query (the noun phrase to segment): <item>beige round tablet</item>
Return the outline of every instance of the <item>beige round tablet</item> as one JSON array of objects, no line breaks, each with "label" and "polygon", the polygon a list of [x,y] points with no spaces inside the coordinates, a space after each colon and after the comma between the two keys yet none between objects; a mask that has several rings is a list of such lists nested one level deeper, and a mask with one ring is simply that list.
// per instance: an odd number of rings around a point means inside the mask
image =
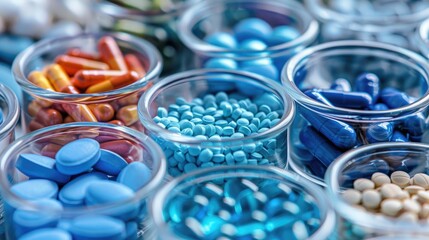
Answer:
[{"label": "beige round tablet", "polygon": [[420,203],[424,204],[425,203],[429,203],[429,192],[425,191],[421,191],[417,193],[417,199]]},{"label": "beige round tablet", "polygon": [[411,212],[405,212],[401,214],[400,214],[398,218],[398,219],[406,221],[414,222],[418,221],[418,217],[417,213]]},{"label": "beige round tablet", "polygon": [[392,183],[393,183],[403,188],[409,185],[410,183],[410,178],[409,174],[403,171],[396,171],[391,174],[391,179]]},{"label": "beige round tablet", "polygon": [[397,185],[393,184],[389,183],[391,184],[385,184],[380,188],[380,192],[383,198],[386,199],[397,198],[402,195],[402,189]]},{"label": "beige round tablet", "polygon": [[357,190],[353,189],[348,189],[342,193],[342,196],[346,202],[352,205],[356,205],[360,204],[362,197],[362,193]]},{"label": "beige round tablet", "polygon": [[407,199],[403,201],[403,209],[408,212],[412,212],[418,214],[421,210],[421,205],[417,202],[415,200]]},{"label": "beige round tablet", "polygon": [[403,189],[408,192],[410,195],[414,195],[418,193],[419,191],[423,191],[426,190],[422,187],[417,185],[410,185],[412,186],[408,186]]},{"label": "beige round tablet", "polygon": [[429,204],[423,204],[421,207],[421,211],[419,213],[420,218],[425,218],[429,217]]},{"label": "beige round tablet", "polygon": [[355,189],[362,192],[365,190],[370,189],[374,189],[375,185],[371,180],[363,178],[362,178],[355,180],[353,184],[354,188]]},{"label": "beige round tablet", "polygon": [[387,183],[391,183],[391,179],[386,174],[378,172],[377,172],[372,175],[371,180],[375,183],[375,187],[379,187]]},{"label": "beige round tablet", "polygon": [[408,199],[410,198],[410,194],[406,191],[402,190],[399,192],[398,193],[396,197],[396,199],[405,200],[403,199]]},{"label": "beige round tablet", "polygon": [[381,202],[381,212],[386,215],[394,217],[395,216],[402,210],[403,206],[402,202],[396,199],[387,199]]},{"label": "beige round tablet", "polygon": [[423,173],[419,173],[415,175],[414,175],[412,179],[412,184],[420,186],[426,189],[429,189],[429,176]]},{"label": "beige round tablet", "polygon": [[382,199],[380,194],[379,192],[375,190],[369,189],[370,190],[365,190],[362,195],[362,205],[367,208],[372,209],[378,208]]}]

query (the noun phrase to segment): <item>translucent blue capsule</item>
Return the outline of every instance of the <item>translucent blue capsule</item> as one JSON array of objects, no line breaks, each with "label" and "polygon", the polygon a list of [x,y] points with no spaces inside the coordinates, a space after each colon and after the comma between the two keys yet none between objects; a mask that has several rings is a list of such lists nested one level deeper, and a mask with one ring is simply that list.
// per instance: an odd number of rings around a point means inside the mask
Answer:
[{"label": "translucent blue capsule", "polygon": [[374,74],[370,73],[362,73],[362,74],[358,76],[355,82],[355,91],[359,92],[363,92],[367,93],[372,97],[372,101],[375,102],[379,99],[378,98],[380,91],[380,83],[378,76]]},{"label": "translucent blue capsule", "polygon": [[393,132],[394,128],[394,124],[390,122],[385,122],[381,123],[377,123],[369,125],[366,131],[366,138],[369,144],[370,143],[383,142],[387,142],[391,139]]},{"label": "translucent blue capsule", "polygon": [[304,108],[300,108],[300,112],[302,116],[310,122],[315,129],[321,133],[328,139],[337,147],[345,149],[349,149],[355,146],[357,142],[357,136],[355,130],[349,125],[341,121],[326,118],[317,114],[315,114]]},{"label": "translucent blue capsule", "polygon": [[401,132],[397,130],[394,130],[392,136],[390,140],[392,142],[408,142],[408,140],[406,136]]},{"label": "translucent blue capsule", "polygon": [[349,108],[356,109],[365,109],[369,107],[373,102],[371,97],[368,93],[358,92],[346,92],[337,90],[327,89],[314,89],[314,91],[317,91],[324,97],[333,105],[337,107]]},{"label": "translucent blue capsule", "polygon": [[319,91],[315,90],[308,90],[304,92],[307,96],[324,104],[329,106],[333,106]]},{"label": "translucent blue capsule", "polygon": [[383,89],[380,94],[380,97],[384,104],[385,104],[391,109],[399,108],[408,105],[410,102],[409,96],[405,93],[401,92],[394,88],[389,87]]},{"label": "translucent blue capsule", "polygon": [[332,84],[330,88],[330,89],[342,91],[346,92],[350,92],[351,90],[351,86],[349,81],[343,78],[337,78]]},{"label": "translucent blue capsule", "polygon": [[320,178],[324,178],[327,168],[323,163],[316,158],[311,158],[313,159],[304,165],[310,170],[313,175]]},{"label": "translucent blue capsule", "polygon": [[354,180],[360,178],[371,178],[372,174],[376,172],[380,172],[389,175],[390,169],[390,167],[388,163],[383,159],[374,159],[369,161],[365,164],[357,164],[352,166],[344,171],[344,179],[346,182],[347,180],[346,185],[352,185]]},{"label": "translucent blue capsule", "polygon": [[428,126],[427,127],[426,117],[422,114],[424,113],[418,113],[406,118],[403,122],[403,129],[407,131],[410,135],[417,136],[421,136],[426,130]]},{"label": "translucent blue capsule", "polygon": [[386,104],[382,103],[378,103],[376,104],[375,104],[371,106],[370,107],[371,110],[377,111],[381,111],[388,110],[389,108]]}]

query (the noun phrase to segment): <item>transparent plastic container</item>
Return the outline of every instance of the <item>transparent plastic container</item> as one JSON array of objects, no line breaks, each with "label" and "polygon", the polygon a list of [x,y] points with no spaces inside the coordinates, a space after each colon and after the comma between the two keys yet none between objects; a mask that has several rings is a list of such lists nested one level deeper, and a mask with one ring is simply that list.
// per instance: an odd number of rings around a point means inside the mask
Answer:
[{"label": "transparent plastic container", "polygon": [[[47,126],[69,121],[94,121],[95,112],[91,111],[93,116],[89,118],[87,106],[83,107],[81,105],[103,104],[107,104],[110,110],[113,108],[114,112],[110,117],[108,121],[117,120],[121,120],[123,125],[138,129],[142,128],[138,120],[136,107],[139,96],[158,79],[162,68],[162,60],[158,52],[153,45],[142,39],[123,33],[89,33],[75,36],[44,40],[37,43],[28,48],[19,55],[15,60],[13,66],[13,74],[17,82],[22,88],[24,92],[23,97],[22,127],[24,132],[29,132]],[[97,52],[97,44],[99,39],[104,36],[110,36],[114,38],[124,54],[129,53],[135,54],[142,64],[146,71],[146,75],[142,78],[124,87],[109,91],[89,94],[84,93],[78,94],[72,94],[52,91],[41,88],[29,81],[28,76],[34,70],[42,71],[45,66],[52,63],[57,56],[72,48],[77,48],[87,52],[93,53]],[[53,109],[60,112],[61,116],[54,117],[38,116],[37,113],[48,109]],[[124,107],[128,107],[127,114],[118,118],[118,112]],[[67,115],[72,115],[73,115],[70,120],[66,120]],[[66,114],[64,108],[64,104],[69,109]],[[99,114],[103,116],[105,112]],[[41,105],[42,109],[38,109]]]},{"label": "transparent plastic container", "polygon": [[[208,60],[216,58],[223,58],[234,60],[238,66],[236,69],[241,69],[245,67],[247,71],[257,71],[258,66],[274,66],[275,75],[279,77],[273,80],[279,80],[281,70],[285,62],[292,56],[303,49],[313,44],[317,37],[319,29],[318,23],[299,2],[293,1],[272,1],[246,0],[221,0],[217,1],[204,1],[187,10],[180,19],[179,24],[179,37],[188,48],[191,49],[195,56],[191,67],[198,68],[204,67]],[[252,51],[237,48],[233,49],[224,48],[207,43],[204,38],[214,33],[221,32],[232,32],[234,26],[242,20],[249,18],[259,18],[266,21],[272,28],[282,25],[286,25],[294,27],[300,33],[297,37],[290,41],[268,47],[264,50]]]},{"label": "transparent plastic container", "polygon": [[[390,173],[399,170],[408,172],[411,177],[418,173],[428,173],[428,159],[429,145],[420,143],[379,143],[365,146],[349,151],[337,159],[328,169],[326,176],[327,188],[328,196],[334,207],[339,217],[338,234],[339,239],[409,239],[429,238],[429,230],[427,221],[416,222],[402,221],[359,209],[345,202],[340,193],[344,190],[350,188],[354,180],[361,177],[366,178],[375,171],[381,171],[376,168],[368,167],[368,163],[373,159],[382,159],[387,162],[390,168]],[[387,238],[392,235],[398,238]],[[358,172],[357,169],[364,169]],[[403,236],[408,234],[408,238]],[[380,236],[387,236],[378,238]]]},{"label": "transparent plastic container", "polygon": [[[211,161],[213,166],[219,165],[242,164],[274,165],[282,168],[286,167],[287,149],[287,136],[290,124],[294,116],[294,104],[281,85],[261,76],[244,72],[227,70],[193,70],[166,77],[151,88],[140,98],[138,106],[140,119],[148,135],[161,145],[166,155],[168,163],[168,173],[174,177],[188,171],[183,168],[188,163],[195,164],[196,169],[206,167],[198,158],[203,156],[202,152],[207,151],[215,154],[219,153],[225,156],[222,161]],[[157,115],[158,107],[168,108],[171,104],[176,103],[177,98],[182,98],[189,102],[196,98],[203,98],[208,94],[215,94],[223,90],[225,86],[229,86],[226,94],[241,93],[252,101],[262,96],[269,96],[271,106],[275,106],[279,109],[271,111],[278,112],[278,123],[262,132],[235,138],[230,137],[217,139],[200,139],[194,135],[188,136],[165,129],[156,123],[153,118]],[[234,153],[242,150],[246,152],[246,160],[228,162],[225,155]],[[182,154],[186,159],[190,155],[187,161],[181,161],[178,155]],[[259,157],[249,156],[253,153],[257,153]],[[191,154],[190,151],[197,151],[197,154]],[[250,146],[250,152],[244,149]],[[268,148],[269,141],[273,144]],[[246,161],[252,158],[252,161]]]},{"label": "transparent plastic container", "polygon": [[[98,27],[106,31],[117,31],[126,32],[142,38],[154,44],[161,54],[164,62],[164,66],[162,74],[164,76],[182,71],[186,69],[188,64],[187,60],[190,55],[190,51],[182,43],[177,35],[177,29],[176,22],[178,17],[188,8],[201,0],[143,1],[138,4],[139,8],[127,7],[124,2],[122,5],[120,1],[104,0],[98,2],[95,7],[97,16]],[[158,4],[161,6],[156,6]]]},{"label": "transparent plastic container", "polygon": [[7,87],[0,83],[0,110],[2,113],[2,121],[0,121],[0,154],[15,138],[15,128],[18,122],[20,114],[20,108],[18,100],[15,94]]},{"label": "transparent plastic container", "polygon": [[[274,239],[274,234],[267,230],[265,236],[260,224],[258,216],[270,214],[270,210],[262,206],[274,206],[270,200],[275,201],[280,200],[278,204],[287,203],[287,198],[280,198],[281,194],[287,192],[292,195],[295,193],[297,197],[295,201],[296,205],[302,203],[302,199],[310,200],[315,204],[313,209],[318,209],[319,213],[318,222],[318,227],[314,226],[313,233],[306,236],[302,235],[300,239],[315,239],[319,240],[334,239],[335,216],[324,192],[317,186],[297,175],[275,167],[259,166],[224,166],[211,169],[205,169],[181,176],[168,183],[160,189],[151,201],[150,208],[151,219],[154,223],[155,239],[200,239],[204,237],[185,235],[178,230],[197,225],[195,224],[178,222],[183,217],[193,218],[192,212],[200,209],[200,214],[195,217],[201,219],[201,230],[213,235],[206,234],[207,239],[239,238],[254,239]],[[176,199],[189,197],[189,203],[198,199],[206,199],[212,209],[202,210],[205,206],[195,203],[187,208],[185,204],[177,206],[177,216],[171,206]],[[237,200],[235,214],[239,215],[241,207],[245,210],[242,214],[249,214],[253,211],[255,218],[246,223],[234,222],[233,218],[238,218],[226,203]],[[283,222],[279,221],[275,228],[287,225],[289,212],[278,211],[276,216],[268,217],[266,221],[284,218]],[[258,199],[265,199],[269,202],[258,204],[255,199],[255,205],[251,204],[251,199],[244,196],[252,197],[252,193],[261,197]],[[293,232],[285,232],[281,239],[293,239]],[[281,186],[282,190],[276,192],[277,186]],[[231,213],[231,219],[228,220],[227,213]],[[218,210],[220,218],[215,217]],[[239,228],[235,232],[230,229]],[[266,223],[267,229],[270,223]],[[304,224],[309,223],[302,220]],[[269,196],[267,200],[264,196]],[[244,192],[248,194],[239,194]],[[247,203],[245,199],[249,199]]]},{"label": "transparent plastic container", "polygon": [[425,19],[429,17],[429,5],[427,1],[423,0],[387,1],[369,1],[365,0],[359,1],[329,0],[327,1],[319,0],[305,0],[305,3],[310,12],[321,22],[320,41],[325,42],[339,40],[362,40],[383,42],[414,50],[419,49],[413,36],[416,29]]},{"label": "transparent plastic container", "polygon": [[418,50],[420,50],[420,53],[427,58],[429,58],[429,20],[426,20],[421,24],[416,32],[416,35]]},{"label": "transparent plastic container", "polygon": [[[294,171],[316,183],[325,186],[323,179],[326,168],[313,155],[324,158],[330,162],[347,150],[362,145],[368,144],[365,134],[368,127],[374,124],[389,123],[395,125],[394,129],[402,132],[409,141],[429,142],[429,129],[426,123],[428,114],[429,94],[428,88],[429,70],[426,60],[421,56],[411,51],[387,44],[372,42],[354,41],[350,40],[325,43],[305,50],[291,59],[285,67],[282,74],[282,81],[287,91],[297,103],[297,111],[295,119],[290,128],[289,143],[289,165]],[[347,79],[353,86],[357,77],[364,72],[375,73],[380,80],[380,90],[391,86],[411,97],[413,102],[402,107],[386,110],[363,110],[330,106],[321,103],[307,96],[303,91],[307,89],[329,89],[332,83],[339,78]],[[302,116],[303,111],[309,114],[344,123],[354,129],[356,142],[353,147],[346,147],[334,146],[332,140],[323,141],[319,144],[315,145],[311,152],[301,141],[300,134],[303,129],[308,129],[309,121]],[[411,116],[421,117],[421,125],[412,126],[418,128],[415,132],[405,128],[403,123]],[[333,147],[327,152],[323,152],[321,146],[328,146]],[[337,134],[342,128],[338,128],[333,134]],[[318,155],[314,153],[319,150]],[[341,135],[334,139],[339,139]]]},{"label": "transparent plastic container", "polygon": [[[96,214],[105,215],[109,215],[119,211],[124,208],[129,207],[138,207],[140,210],[138,216],[130,221],[135,221],[138,225],[138,234],[130,239],[140,239],[145,233],[147,216],[146,201],[152,195],[164,178],[166,167],[165,157],[162,151],[156,143],[146,136],[130,128],[102,123],[70,123],[53,126],[32,132],[20,138],[11,144],[3,153],[0,158],[0,185],[5,205],[5,223],[6,235],[8,239],[15,239],[14,235],[16,226],[12,220],[13,211],[22,208],[34,213],[43,212],[44,216],[59,220],[59,227],[67,226],[67,222],[79,216]],[[129,148],[124,148],[117,145],[125,151],[117,153],[129,156],[126,159],[143,162],[151,171],[151,177],[147,184],[135,193],[135,197],[131,199],[113,204],[96,205],[89,207],[70,207],[64,206],[64,209],[61,211],[51,206],[44,207],[33,203],[18,196],[11,191],[11,186],[16,183],[28,180],[28,177],[24,175],[18,170],[15,167],[19,154],[26,153],[43,154],[51,156],[55,154],[55,151],[47,151],[49,145],[62,145],[79,138],[91,138],[100,142],[102,148],[107,145],[113,145],[106,143],[116,141],[127,141]]]}]

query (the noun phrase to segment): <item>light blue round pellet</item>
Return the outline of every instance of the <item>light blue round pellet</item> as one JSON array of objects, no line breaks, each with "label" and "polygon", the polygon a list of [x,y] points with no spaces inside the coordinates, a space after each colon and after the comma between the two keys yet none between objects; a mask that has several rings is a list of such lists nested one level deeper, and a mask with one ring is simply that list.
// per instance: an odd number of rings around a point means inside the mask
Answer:
[{"label": "light blue round pellet", "polygon": [[168,131],[175,133],[180,133],[180,129],[176,127],[170,127],[169,126]]},{"label": "light blue round pellet", "polygon": [[195,106],[192,108],[192,112],[194,113],[198,113],[203,114],[205,110],[202,106],[197,106],[199,105]]},{"label": "light blue round pellet", "polygon": [[193,163],[186,163],[184,166],[184,172],[187,173],[197,169],[197,166]]},{"label": "light blue round pellet", "polygon": [[28,200],[35,200],[45,198],[56,198],[58,194],[58,185],[54,182],[49,180],[43,179],[32,179],[15,184],[10,188],[13,193],[21,198]]},{"label": "light blue round pellet", "polygon": [[222,138],[218,135],[214,135],[208,138],[210,139],[208,140],[213,141],[220,141],[221,139]]},{"label": "light blue round pellet", "polygon": [[168,157],[168,165],[169,167],[173,167],[177,166],[179,162],[174,158],[172,158]]},{"label": "light blue round pellet", "polygon": [[273,111],[279,110],[282,108],[282,104],[278,98],[274,94],[270,93],[265,93],[259,96],[254,99],[254,103],[258,105],[265,105],[269,106],[270,110]]},{"label": "light blue round pellet", "polygon": [[107,174],[110,175],[115,176],[119,174],[121,170],[127,166],[128,164],[125,159],[116,153],[108,150],[102,149],[99,150],[101,151],[100,160],[94,165],[94,169]]},{"label": "light blue round pellet", "polygon": [[170,106],[169,104],[168,110],[169,112],[173,112],[173,111],[177,112],[180,106],[179,106],[176,104],[171,104]]},{"label": "light blue round pellet", "polygon": [[221,163],[225,161],[225,155],[220,153],[216,154],[215,154],[212,159],[213,162],[217,163]]},{"label": "light blue round pellet", "polygon": [[[178,106],[186,105],[188,104],[186,100],[186,99],[183,98],[183,97],[179,97],[175,99],[177,100],[175,101]],[[180,108],[181,110],[180,106],[178,110],[180,113]]]},{"label": "light blue round pellet", "polygon": [[239,119],[241,116],[241,115],[244,111],[244,110],[240,108],[236,108],[238,109],[235,109],[232,113],[231,117],[235,120]]},{"label": "light blue round pellet", "polygon": [[204,135],[206,130],[204,126],[205,125],[200,124],[196,124],[193,128],[194,129],[192,129],[195,136],[198,135]]},{"label": "light blue round pellet", "polygon": [[158,126],[165,129],[167,127],[165,125],[159,122],[160,123],[157,123]]},{"label": "light blue round pellet", "polygon": [[246,156],[245,152],[240,150],[241,151],[235,151],[233,154],[234,160],[238,162],[240,162],[244,160],[245,158],[246,160]]},{"label": "light blue round pellet", "polygon": [[271,123],[270,119],[266,119],[262,120],[262,121],[259,127],[260,127],[260,129],[264,128],[268,128],[270,127],[270,123]]},{"label": "light blue round pellet", "polygon": [[262,127],[264,128],[260,128],[258,131],[258,133],[261,133],[266,131],[269,129],[266,127]]},{"label": "light blue round pellet", "polygon": [[182,130],[181,129],[181,134],[185,135],[186,136],[193,136],[193,134],[194,134],[192,129],[187,128]]},{"label": "light blue round pellet", "polygon": [[237,40],[241,42],[247,39],[255,39],[260,40],[265,42],[270,36],[272,32],[272,29],[270,25],[265,21],[261,19],[257,18],[246,18],[248,19],[244,19],[237,23],[234,27],[234,35]]},{"label": "light blue round pellet", "polygon": [[228,124],[228,126],[229,126],[235,129],[237,127],[237,123],[236,122],[231,120]]},{"label": "light blue round pellet", "polygon": [[254,152],[256,148],[256,144],[252,143],[248,143],[250,144],[245,144],[243,147],[243,151],[247,153],[252,153]]},{"label": "light blue round pellet", "polygon": [[215,126],[216,130],[216,134],[220,136],[223,134],[223,128],[219,126]]},{"label": "light blue round pellet", "polygon": [[64,184],[70,180],[70,176],[61,173],[56,170],[55,165],[55,159],[37,154],[33,154],[27,153],[29,154],[20,154],[16,163],[16,168],[24,174],[29,177],[34,179],[37,178],[52,180],[53,181]]},{"label": "light blue round pellet", "polygon": [[211,116],[215,114],[217,109],[214,107],[210,107],[206,109],[205,108],[204,115],[211,115]]},{"label": "light blue round pellet", "polygon": [[236,122],[238,126],[245,126],[249,125],[249,120],[248,120],[245,118],[241,118],[236,121]]},{"label": "light blue round pellet", "polygon": [[267,114],[267,118],[272,121],[272,120],[277,119],[279,118],[279,114],[277,112],[273,111],[274,112],[269,112],[271,113]]},{"label": "light blue round pellet", "polygon": [[237,132],[233,134],[232,133],[231,138],[243,138],[244,136],[244,134],[242,133]]},{"label": "light blue round pellet", "polygon": [[189,154],[185,154],[185,158],[187,162],[190,162],[195,163],[197,159],[196,158],[196,157]]},{"label": "light blue round pellet", "polygon": [[168,117],[180,118],[179,117],[180,115],[178,111],[171,111],[168,113]]},{"label": "light blue round pellet", "polygon": [[165,126],[169,126],[170,122],[170,120],[166,117],[162,118],[161,117],[160,123],[161,123]]},{"label": "light blue round pellet", "polygon": [[161,121],[161,117],[157,116],[156,115],[153,119],[155,123],[159,123]]},{"label": "light blue round pellet", "polygon": [[194,116],[194,114],[190,111],[185,111],[180,117],[181,120],[191,120]]},{"label": "light blue round pellet", "polygon": [[185,161],[185,157],[183,153],[181,151],[177,151],[175,152],[174,153],[174,157],[178,162],[182,162]]},{"label": "light blue round pellet", "polygon": [[163,107],[158,107],[158,117],[163,118],[167,117],[168,116],[168,112],[167,109],[166,109]]},{"label": "light blue round pellet", "polygon": [[206,162],[202,163],[200,167],[203,168],[209,168],[214,166],[214,163],[212,162]]},{"label": "light blue round pellet", "polygon": [[213,156],[213,152],[209,149],[203,149],[197,159],[197,161],[206,162],[212,161],[211,160]]},{"label": "light blue round pellet", "polygon": [[181,105],[178,110],[179,114],[181,114],[187,111],[190,111],[191,109],[192,108],[188,105]]},{"label": "light blue round pellet", "polygon": [[51,228],[41,228],[26,234],[20,237],[19,240],[46,240],[50,239],[61,240],[72,240],[72,236],[67,231],[53,227]]},{"label": "light blue round pellet", "polygon": [[258,127],[254,124],[253,123],[249,125],[249,129],[250,129],[252,133],[254,133],[258,132]]},{"label": "light blue round pellet", "polygon": [[204,38],[204,41],[215,46],[223,48],[233,49],[237,47],[237,43],[235,39],[230,33],[222,32],[216,32]]},{"label": "light blue round pellet", "polygon": [[194,118],[190,120],[190,121],[196,125],[199,124],[203,123],[202,119],[197,117],[194,117]]},{"label": "light blue round pellet", "polygon": [[245,135],[246,136],[250,135],[252,133],[251,129],[247,126],[240,126],[238,130],[238,132],[239,132]]},{"label": "light blue round pellet", "polygon": [[[252,158],[257,159],[262,159],[263,157],[260,153],[256,152],[253,152],[250,154]],[[256,148],[255,149],[256,151]]]},{"label": "light blue round pellet", "polygon": [[199,155],[201,151],[201,147],[197,146],[195,147],[190,147],[188,148],[188,152],[190,155],[195,157]]},{"label": "light blue round pellet", "polygon": [[230,136],[235,133],[235,129],[233,127],[227,126],[225,127],[224,127],[222,132],[224,136]]},{"label": "light blue round pellet", "polygon": [[262,113],[269,114],[271,112],[271,108],[267,105],[264,104],[259,107],[259,111],[264,112]]},{"label": "light blue round pellet", "polygon": [[286,43],[291,41],[299,37],[300,36],[300,32],[294,27],[286,25],[282,25],[274,28],[271,34],[268,39],[268,42],[269,46],[273,46]]},{"label": "light blue round pellet", "polygon": [[85,174],[81,175],[72,180],[62,187],[58,195],[58,199],[66,206],[78,206],[83,204],[83,202],[87,188],[92,182],[102,180],[106,180],[108,179],[107,175],[99,172],[92,172]]},{"label": "light blue round pellet", "polygon": [[205,133],[206,133],[205,135],[209,137],[214,136],[212,135],[216,134],[216,129],[214,125],[210,124],[209,124],[205,126],[205,131],[206,129]]},{"label": "light blue round pellet", "polygon": [[132,162],[126,167],[121,171],[116,180],[118,182],[126,186],[135,191],[138,191],[148,183],[152,177],[152,175],[151,171],[147,166],[147,165],[141,162]]},{"label": "light blue round pellet", "polygon": [[256,159],[248,159],[247,162],[249,165],[257,165],[258,163]]},{"label": "light blue round pellet", "polygon": [[[266,49],[267,47],[267,45],[262,41],[254,39],[248,39],[243,41],[239,44],[239,48],[243,50],[257,51],[261,51]],[[245,55],[245,54],[246,53],[242,54]]]},{"label": "light blue round pellet", "polygon": [[246,120],[250,121],[254,118],[254,114],[252,112],[248,111],[244,112],[241,116],[241,118],[248,119]]},{"label": "light blue round pellet", "polygon": [[213,124],[215,121],[214,117],[209,115],[204,115],[202,119],[204,124]]},{"label": "light blue round pellet", "polygon": [[223,120],[218,120],[215,122],[215,126],[216,125],[222,128],[226,126],[227,126],[228,122],[229,121]]},{"label": "light blue round pellet", "polygon": [[240,107],[246,110],[247,110],[247,108],[249,104],[249,103],[243,100],[241,100],[238,102],[239,106]]},{"label": "light blue round pellet", "polygon": [[125,237],[125,226],[124,222],[115,218],[110,217],[101,215],[85,215],[76,218],[72,221],[69,230],[73,237],[73,240],[102,240],[106,239],[113,240],[123,240]]},{"label": "light blue round pellet", "polygon": [[216,101],[217,103],[221,103],[221,102],[229,100],[228,99],[228,95],[224,92],[219,92],[215,95]]},{"label": "light blue round pellet", "polygon": [[234,157],[232,153],[227,153],[225,156],[225,160],[228,166],[229,165],[235,165],[235,162]]},{"label": "light blue round pellet", "polygon": [[180,128],[181,130],[182,128],[182,130],[187,128],[194,129],[192,128],[196,125],[194,123],[188,120],[183,120],[179,122]]},{"label": "light blue round pellet", "polygon": [[258,119],[262,120],[266,118],[266,114],[263,112],[257,112],[259,113],[255,114],[255,118],[260,118]]}]

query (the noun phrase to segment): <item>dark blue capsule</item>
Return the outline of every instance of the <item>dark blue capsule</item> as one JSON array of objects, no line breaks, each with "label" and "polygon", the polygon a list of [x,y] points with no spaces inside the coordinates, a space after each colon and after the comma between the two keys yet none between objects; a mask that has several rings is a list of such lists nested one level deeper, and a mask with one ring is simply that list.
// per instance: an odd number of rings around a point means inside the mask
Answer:
[{"label": "dark blue capsule", "polygon": [[403,129],[407,131],[410,135],[415,136],[420,136],[424,133],[427,128],[426,118],[425,118],[424,114],[420,113],[419,113],[417,114],[416,114],[406,118],[403,122]]},{"label": "dark blue capsule", "polygon": [[372,174],[376,172],[380,172],[389,175],[390,167],[386,161],[382,159],[375,159],[370,161],[366,164],[357,164],[352,166],[344,172],[343,179],[344,183],[344,187],[351,186],[353,185],[354,180],[358,179],[359,178],[371,178]]},{"label": "dark blue capsule", "polygon": [[327,89],[318,89],[317,91],[336,107],[350,108],[355,109],[364,109],[369,107],[373,102],[371,97],[368,93],[360,92],[346,92],[337,90]]},{"label": "dark blue capsule", "polygon": [[309,121],[315,129],[321,133],[327,138],[336,146],[343,149],[349,149],[355,146],[357,142],[357,136],[355,130],[349,125],[341,121],[326,118],[317,114],[315,114],[304,108],[300,108],[301,115]]},{"label": "dark blue capsule", "polygon": [[322,164],[317,158],[313,158],[309,163],[306,163],[306,167],[312,172],[314,176],[316,176],[320,178],[324,178],[325,173],[327,169],[327,167]]},{"label": "dark blue capsule", "polygon": [[366,131],[366,136],[368,143],[385,142],[390,141],[391,138],[393,133],[394,128],[394,124],[390,122],[384,122],[382,123],[377,123],[369,125]]},{"label": "dark blue capsule", "polygon": [[324,104],[329,106],[333,106],[321,93],[316,90],[310,90],[312,89],[305,91],[304,93],[311,98]]},{"label": "dark blue capsule", "polygon": [[379,79],[377,75],[370,73],[364,73],[360,75],[356,78],[355,85],[355,91],[358,92],[364,92],[369,94],[372,98],[373,102],[376,102],[379,96],[380,88],[379,83]]},{"label": "dark blue capsule", "polygon": [[306,146],[309,152],[315,157],[321,161],[324,166],[328,167],[335,158],[342,154],[335,146],[331,145],[329,141],[328,141],[311,126],[306,126],[301,130],[300,135],[300,139],[304,146]]},{"label": "dark blue capsule", "polygon": [[397,130],[394,130],[392,136],[390,140],[392,142],[408,142],[408,140],[406,136],[401,132]]},{"label": "dark blue capsule", "polygon": [[406,94],[397,90],[397,89],[390,87],[383,89],[380,94],[381,100],[391,109],[399,108],[408,105],[410,102],[409,96]]},{"label": "dark blue capsule", "polygon": [[330,89],[343,91],[346,92],[350,92],[351,90],[351,86],[349,81],[343,78],[337,78],[332,84],[330,88]]},{"label": "dark blue capsule", "polygon": [[389,108],[386,104],[382,103],[378,103],[373,105],[372,106],[371,104],[370,109],[376,111],[380,111],[389,110]]}]

